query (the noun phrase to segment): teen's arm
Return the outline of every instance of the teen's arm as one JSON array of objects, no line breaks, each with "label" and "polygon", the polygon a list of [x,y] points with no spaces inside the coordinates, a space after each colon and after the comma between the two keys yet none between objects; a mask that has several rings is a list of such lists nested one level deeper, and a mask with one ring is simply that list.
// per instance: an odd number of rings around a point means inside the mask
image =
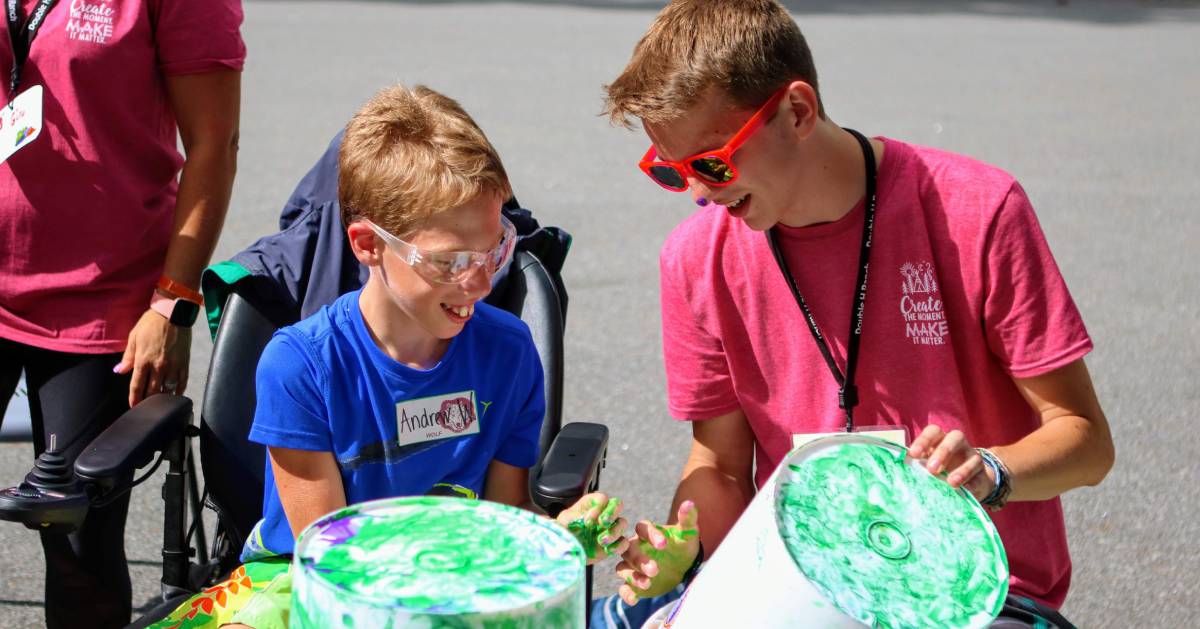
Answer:
[{"label": "teen's arm", "polygon": [[[176,202],[174,222],[162,274],[197,290],[202,270],[209,262],[222,228],[229,202],[235,173],[238,143],[241,73],[234,70],[166,77],[168,97],[176,118],[185,155]],[[146,310],[131,332],[119,369],[121,373],[132,373],[128,400],[131,406],[160,390],[181,395],[186,390],[191,338],[190,328],[177,328],[152,310]]]},{"label": "teen's arm", "polygon": [[711,419],[692,422],[693,444],[674,497],[668,526],[661,527],[648,521],[639,522],[635,528],[637,536],[624,555],[624,561],[617,565],[617,573],[626,583],[620,587],[620,596],[631,605],[640,597],[658,596],[677,586],[698,552],[696,529],[707,553],[714,552],[755,495],[753,477],[754,437],[743,411],[739,410]]},{"label": "teen's arm", "polygon": [[[1041,416],[1042,427],[1013,444],[982,444],[994,453],[1010,471],[1012,492],[1008,501],[1034,501],[1050,499],[1076,487],[1099,484],[1114,464],[1115,452],[1107,420],[1097,399],[1090,376],[1082,358],[1042,376],[1013,379],[1016,386],[1028,402]],[[960,431],[945,434],[938,426],[928,426],[910,447],[910,456],[927,459],[926,465],[932,472],[949,471],[947,479],[953,485],[963,484],[979,499],[987,496],[995,479]]]},{"label": "teen's arm", "polygon": [[673,500],[668,523],[674,524],[680,507],[685,500],[690,500],[698,507],[700,536],[706,549],[710,553],[716,549],[755,495],[753,475],[754,438],[744,413],[739,409],[728,414],[707,420],[692,422],[693,434],[692,447]]},{"label": "teen's arm", "polygon": [[269,455],[279,496],[293,534],[297,538],[306,527],[320,517],[347,504],[339,468],[332,453],[275,447],[268,447]]}]

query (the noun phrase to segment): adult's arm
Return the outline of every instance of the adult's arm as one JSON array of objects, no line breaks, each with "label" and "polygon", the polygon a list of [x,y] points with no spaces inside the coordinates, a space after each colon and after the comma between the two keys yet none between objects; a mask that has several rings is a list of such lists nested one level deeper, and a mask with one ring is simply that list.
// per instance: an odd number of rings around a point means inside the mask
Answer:
[{"label": "adult's arm", "polygon": [[165,274],[194,288],[199,286],[200,275],[209,262],[222,228],[227,211],[236,170],[239,132],[241,73],[234,70],[166,77],[168,96],[176,116],[185,156],[176,203],[175,219],[164,268]]},{"label": "adult's arm", "polygon": [[[163,272],[167,276],[192,288],[198,288],[201,273],[210,260],[225,219],[236,169],[236,158],[238,145],[241,73],[234,70],[165,77],[167,93],[176,118],[185,156],[176,203],[174,221]],[[131,334],[119,371],[123,373],[133,372],[129,398],[131,407],[147,395],[163,390],[165,383],[175,383],[168,391],[182,395],[187,383],[187,366],[190,347],[190,331],[173,327],[157,313],[146,310]]]}]

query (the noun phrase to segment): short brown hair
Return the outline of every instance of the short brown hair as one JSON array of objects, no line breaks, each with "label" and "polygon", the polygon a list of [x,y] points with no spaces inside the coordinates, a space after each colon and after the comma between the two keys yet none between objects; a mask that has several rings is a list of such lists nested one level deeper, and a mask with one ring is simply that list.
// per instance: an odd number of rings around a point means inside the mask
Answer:
[{"label": "short brown hair", "polygon": [[457,102],[427,87],[419,85],[410,90],[401,84],[380,90],[348,123],[340,148],[338,193],[343,224],[347,225],[357,218],[366,218],[401,238],[431,215],[466,203],[484,194],[495,194],[503,200],[511,196],[510,184],[498,154],[479,127]]},{"label": "short brown hair", "polygon": [[[735,104],[745,109],[759,108],[773,92],[791,80],[805,80],[819,94],[816,69],[807,42],[786,9],[774,0],[674,0],[660,12],[648,31],[636,46],[629,64],[614,82],[606,86],[605,112],[615,124],[631,127],[631,117],[656,124],[676,119],[700,100],[707,89],[715,87],[729,95]],[[819,112],[824,118],[823,106]]]}]

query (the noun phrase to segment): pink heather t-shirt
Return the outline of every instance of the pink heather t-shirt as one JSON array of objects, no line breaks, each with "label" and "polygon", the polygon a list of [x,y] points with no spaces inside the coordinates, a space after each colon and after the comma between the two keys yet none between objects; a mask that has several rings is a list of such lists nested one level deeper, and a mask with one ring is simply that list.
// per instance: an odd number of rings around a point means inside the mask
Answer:
[{"label": "pink heather t-shirt", "polygon": [[[134,323],[146,311],[157,278],[161,275],[173,221],[178,175],[183,159],[177,148],[177,130],[163,77],[242,68],[246,52],[239,30],[243,15],[240,0],[58,0],[33,42],[19,91],[34,85],[44,86],[44,127],[41,136],[0,164],[0,338],[52,350],[79,353],[122,352]],[[6,29],[0,36],[0,73],[4,104],[13,60],[12,45]],[[21,1],[26,18],[37,4],[36,0]]]},{"label": "pink heather t-shirt", "polygon": [[[856,425],[904,425],[911,439],[930,423],[963,431],[971,444],[985,447],[1012,443],[1040,427],[1040,419],[1017,391],[1011,378],[1041,375],[1077,360],[1091,350],[1092,343],[1046,243],[1029,201],[1015,179],[998,169],[958,155],[883,138],[886,147],[878,175],[878,203],[857,380],[861,401],[855,412]],[[704,420],[742,408],[756,437],[756,483],[761,486],[791,447],[793,434],[844,430],[844,416],[837,403],[837,386],[764,239],[718,205],[700,209],[671,234],[661,252],[662,318],[670,413],[680,419]],[[840,368],[843,368],[865,211],[861,203],[840,221],[803,228],[780,228],[780,242],[788,263]],[[1012,503],[992,516],[1006,546],[1012,575],[1011,590],[1059,608],[1067,594],[1071,569],[1060,500]]]}]

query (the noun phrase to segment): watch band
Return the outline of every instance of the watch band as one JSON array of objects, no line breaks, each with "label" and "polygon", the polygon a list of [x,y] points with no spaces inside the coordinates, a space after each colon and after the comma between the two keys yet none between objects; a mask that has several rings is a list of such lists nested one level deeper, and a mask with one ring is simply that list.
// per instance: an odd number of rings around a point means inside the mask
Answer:
[{"label": "watch band", "polygon": [[171,324],[179,327],[190,328],[195,322],[200,310],[201,306],[195,302],[186,299],[169,297],[164,295],[159,291],[155,291],[150,301],[150,309],[167,319]]},{"label": "watch band", "polygon": [[156,290],[152,296],[149,307],[152,310],[161,315],[166,319],[170,320],[173,312],[175,299],[164,295]]},{"label": "watch band", "polygon": [[158,280],[156,284],[157,289],[171,296],[198,304],[203,304],[203,298],[201,293],[187,286],[180,282],[174,280],[163,274]]}]

